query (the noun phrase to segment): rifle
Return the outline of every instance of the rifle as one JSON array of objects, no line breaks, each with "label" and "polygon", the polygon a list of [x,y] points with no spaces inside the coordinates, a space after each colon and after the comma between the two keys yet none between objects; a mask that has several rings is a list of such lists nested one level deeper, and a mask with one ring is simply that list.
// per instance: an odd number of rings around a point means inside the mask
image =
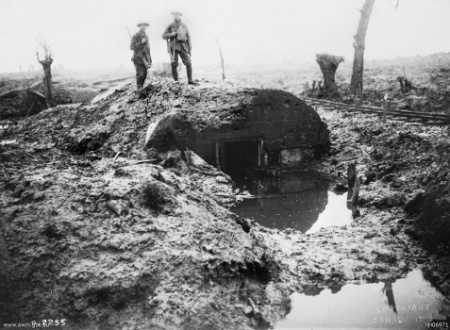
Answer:
[{"label": "rifle", "polygon": [[[166,38],[167,46],[167,51],[169,54],[171,59],[171,63],[175,62],[174,61],[175,55],[175,48],[174,46],[172,51],[169,39],[171,38]],[[165,30],[167,30],[167,26],[165,23]]]}]

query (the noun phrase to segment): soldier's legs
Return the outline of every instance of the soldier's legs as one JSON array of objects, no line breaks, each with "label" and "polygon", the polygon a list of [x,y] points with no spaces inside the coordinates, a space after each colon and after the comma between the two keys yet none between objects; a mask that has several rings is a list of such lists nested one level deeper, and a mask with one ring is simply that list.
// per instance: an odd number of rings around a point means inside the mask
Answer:
[{"label": "soldier's legs", "polygon": [[186,68],[188,79],[188,83],[190,84],[194,84],[192,74],[192,64],[190,55],[188,51],[184,49],[180,51],[180,56],[184,65],[186,66]]},{"label": "soldier's legs", "polygon": [[144,65],[136,64],[135,63],[136,74],[136,78],[137,88],[138,90],[143,87],[143,85],[147,75],[147,71]]},{"label": "soldier's legs", "polygon": [[178,73],[177,69],[178,65],[178,51],[175,51],[174,54],[173,62],[171,63],[172,69],[172,74],[175,81],[178,81]]},{"label": "soldier's legs", "polygon": [[148,67],[146,66],[144,66],[143,79],[143,85],[144,85],[146,78],[147,80],[148,72]]},{"label": "soldier's legs", "polygon": [[190,66],[186,66],[186,68],[188,79],[188,83],[191,84],[195,84],[192,77],[192,65],[188,65]]}]

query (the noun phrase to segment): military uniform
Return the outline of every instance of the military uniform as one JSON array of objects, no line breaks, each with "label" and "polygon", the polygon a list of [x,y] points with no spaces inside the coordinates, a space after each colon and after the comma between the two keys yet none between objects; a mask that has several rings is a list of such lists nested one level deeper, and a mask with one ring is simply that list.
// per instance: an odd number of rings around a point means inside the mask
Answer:
[{"label": "military uniform", "polygon": [[192,74],[191,49],[192,51],[191,38],[187,26],[182,22],[173,22],[166,28],[162,36],[163,39],[170,41],[170,49],[172,64],[172,72],[174,80],[177,81],[178,79],[178,73],[177,69],[178,65],[178,57],[181,57],[182,62],[186,67],[188,79],[189,83],[193,83]]},{"label": "military uniform", "polygon": [[[145,81],[147,77],[147,71],[151,65],[152,61],[150,53],[150,49],[149,40],[147,35],[144,31],[140,31],[132,37],[130,45],[130,49],[134,51],[133,57],[131,59],[134,63],[136,69],[136,73],[137,89],[142,88]],[[140,41],[145,37],[146,41],[144,44]]]}]

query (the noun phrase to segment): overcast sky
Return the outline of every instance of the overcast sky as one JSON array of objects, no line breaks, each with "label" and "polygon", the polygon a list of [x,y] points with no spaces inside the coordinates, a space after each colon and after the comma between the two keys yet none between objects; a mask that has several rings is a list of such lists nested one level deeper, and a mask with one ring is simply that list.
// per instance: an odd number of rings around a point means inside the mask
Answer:
[{"label": "overcast sky", "polygon": [[[269,64],[314,61],[316,52],[327,52],[343,56],[350,62],[353,56],[353,36],[356,30],[363,0],[43,0],[0,0],[0,72],[18,71],[20,65],[26,71],[31,64],[37,66],[35,59],[38,37],[51,41],[56,65],[61,65],[71,69],[100,69],[132,66],[127,27],[134,33],[138,21],[145,20],[151,24],[148,30],[154,62],[168,62],[165,41],[160,38],[165,26],[172,21],[171,11],[178,10],[184,13],[183,19],[188,25],[193,41],[193,65],[220,63],[215,38],[219,39],[226,63],[241,64]],[[450,50],[450,0],[400,0],[399,6],[395,9],[396,0],[377,0],[374,9],[368,31],[366,43],[366,59],[379,59],[423,55]]]}]

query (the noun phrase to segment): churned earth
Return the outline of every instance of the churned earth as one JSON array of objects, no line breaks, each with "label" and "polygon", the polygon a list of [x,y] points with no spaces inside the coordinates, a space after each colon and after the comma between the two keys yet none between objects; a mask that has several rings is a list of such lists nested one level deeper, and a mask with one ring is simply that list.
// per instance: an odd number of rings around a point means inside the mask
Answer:
[{"label": "churned earth", "polygon": [[[240,87],[232,83],[203,81],[196,87],[181,85],[164,80],[152,80],[143,99],[137,98],[130,82],[106,92],[91,103],[59,106],[18,122],[18,128],[5,130],[0,138],[18,142],[0,146],[0,229],[0,323],[66,319],[66,329],[267,329],[284,319],[291,309],[290,295],[294,292],[306,292],[315,286],[338,288],[346,284],[371,283],[404,277],[412,269],[423,267],[435,277],[439,288],[448,293],[448,259],[444,243],[425,250],[421,238],[427,236],[426,217],[420,221],[402,210],[421,191],[426,198],[434,188],[448,193],[448,140],[445,129],[395,122],[382,126],[375,116],[318,111],[331,131],[332,155],[311,165],[316,170],[329,171],[338,185],[344,181],[348,164],[353,161],[363,179],[361,198],[364,203],[363,214],[346,227],[328,227],[307,235],[292,229],[281,230],[266,228],[234,214],[228,210],[241,196],[230,177],[207,164],[192,152],[176,150],[165,152],[143,150],[147,126],[168,113],[191,109],[200,126],[225,122],[235,115],[222,110],[235,103]],[[423,215],[425,209],[416,207],[409,214]]]},{"label": "churned earth", "polygon": [[[427,126],[416,123],[407,123],[400,121],[389,121],[384,125],[378,117],[365,114],[325,112],[320,114],[330,126],[330,130],[333,134],[337,154],[329,159],[331,171],[337,176],[343,176],[349,163],[356,163],[358,173],[364,183],[361,187],[361,204],[391,216],[382,220],[383,227],[388,228],[393,237],[406,233],[415,244],[408,249],[416,258],[416,262],[424,266],[440,285],[440,289],[448,295],[450,291],[448,278],[450,269],[449,250],[449,232],[450,211],[448,202],[450,197],[450,142],[447,127]],[[427,248],[422,250],[419,246]]]}]

